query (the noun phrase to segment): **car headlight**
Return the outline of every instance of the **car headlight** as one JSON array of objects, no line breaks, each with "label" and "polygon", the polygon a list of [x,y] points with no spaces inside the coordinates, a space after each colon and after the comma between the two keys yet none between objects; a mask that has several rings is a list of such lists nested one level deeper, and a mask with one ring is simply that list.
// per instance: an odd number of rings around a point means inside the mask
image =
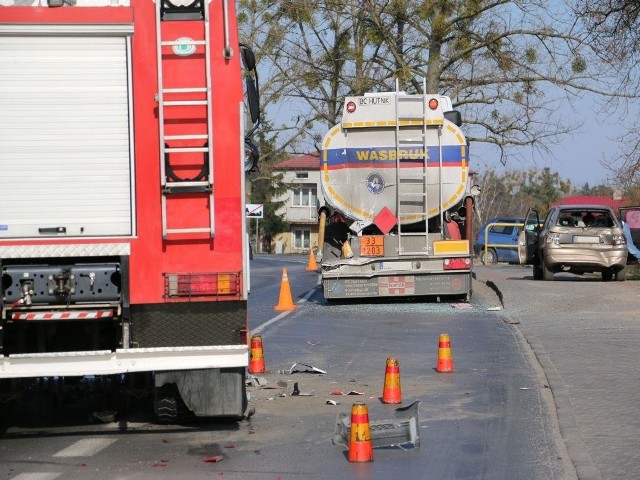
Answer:
[{"label": "car headlight", "polygon": [[546,243],[549,244],[559,245],[560,235],[557,233],[550,233],[546,238]]}]

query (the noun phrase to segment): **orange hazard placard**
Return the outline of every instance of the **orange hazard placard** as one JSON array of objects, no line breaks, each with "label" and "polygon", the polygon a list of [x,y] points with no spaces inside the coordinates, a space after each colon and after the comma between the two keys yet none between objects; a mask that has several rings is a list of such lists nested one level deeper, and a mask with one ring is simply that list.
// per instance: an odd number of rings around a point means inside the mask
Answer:
[{"label": "orange hazard placard", "polygon": [[380,235],[369,235],[360,237],[360,256],[383,256],[384,252],[384,236]]}]

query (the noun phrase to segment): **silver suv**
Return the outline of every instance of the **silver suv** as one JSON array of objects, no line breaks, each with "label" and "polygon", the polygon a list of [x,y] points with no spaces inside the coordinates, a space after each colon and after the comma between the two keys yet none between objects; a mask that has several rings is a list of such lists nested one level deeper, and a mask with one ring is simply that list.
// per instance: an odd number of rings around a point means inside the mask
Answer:
[{"label": "silver suv", "polygon": [[543,226],[539,227],[539,213],[535,210],[530,208],[524,224],[531,227],[521,231],[518,242],[519,263],[533,265],[533,279],[553,280],[555,272],[568,272],[576,274],[593,273],[601,273],[603,281],[624,281],[626,277],[626,265],[628,252],[624,232],[621,224],[610,207],[595,205],[560,205],[553,208],[548,214]]}]

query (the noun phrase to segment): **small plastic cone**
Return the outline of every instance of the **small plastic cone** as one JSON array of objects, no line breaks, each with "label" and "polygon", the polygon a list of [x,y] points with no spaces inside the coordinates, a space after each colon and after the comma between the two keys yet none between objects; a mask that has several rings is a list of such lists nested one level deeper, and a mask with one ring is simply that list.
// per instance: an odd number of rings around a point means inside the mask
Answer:
[{"label": "small plastic cone", "polygon": [[249,366],[249,373],[265,373],[265,365],[263,352],[262,337],[259,335],[255,335],[251,337],[250,361]]},{"label": "small plastic cone", "polygon": [[309,254],[309,259],[308,264],[306,268],[307,271],[316,271],[317,269],[317,265],[315,257],[315,256],[312,249]]},{"label": "small plastic cone", "polygon": [[440,334],[439,338],[438,359],[436,371],[442,373],[454,372],[454,368],[450,344],[450,338],[448,334]]},{"label": "small plastic cone", "polygon": [[384,384],[382,399],[383,403],[393,404],[402,403],[402,397],[400,383],[399,363],[395,357],[387,357]]},{"label": "small plastic cone", "polygon": [[298,308],[297,306],[293,304],[292,296],[287,273],[286,268],[283,268],[281,285],[278,305],[273,310],[280,311],[287,311],[294,310]]},{"label": "small plastic cone", "polygon": [[348,462],[373,462],[373,447],[371,439],[369,423],[368,410],[365,403],[358,402],[353,404],[352,408],[348,457]]}]

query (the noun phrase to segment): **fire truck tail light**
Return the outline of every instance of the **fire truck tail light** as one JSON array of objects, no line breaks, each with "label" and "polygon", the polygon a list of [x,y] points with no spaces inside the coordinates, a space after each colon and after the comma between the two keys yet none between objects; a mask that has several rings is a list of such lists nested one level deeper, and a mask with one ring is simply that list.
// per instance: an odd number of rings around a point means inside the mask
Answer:
[{"label": "fire truck tail light", "polygon": [[347,103],[346,108],[346,109],[348,113],[352,113],[355,112],[356,108],[356,104],[352,101],[351,101]]},{"label": "fire truck tail light", "polygon": [[470,258],[448,258],[443,260],[443,266],[444,270],[466,270],[470,269]]},{"label": "fire truck tail light", "polygon": [[428,103],[429,108],[432,110],[436,110],[438,107],[439,103],[437,99],[433,98],[431,98]]},{"label": "fire truck tail light", "polygon": [[231,272],[229,273],[165,274],[165,298],[198,297],[238,297],[241,293],[241,277],[240,272]]}]

